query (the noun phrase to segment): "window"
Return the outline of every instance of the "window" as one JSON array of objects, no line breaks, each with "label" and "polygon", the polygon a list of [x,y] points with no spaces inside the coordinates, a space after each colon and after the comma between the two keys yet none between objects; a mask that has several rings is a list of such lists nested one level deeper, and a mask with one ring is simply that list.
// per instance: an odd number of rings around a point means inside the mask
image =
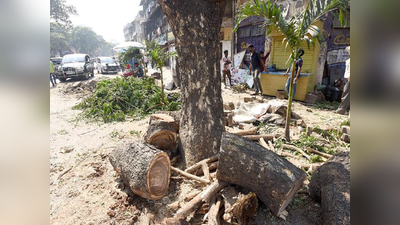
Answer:
[{"label": "window", "polygon": [[250,28],[242,28],[244,29],[240,29],[239,32],[238,36],[239,38],[248,37],[250,36]]},{"label": "window", "polygon": [[261,26],[257,25],[253,27],[252,28],[251,36],[262,36],[263,34],[263,28]]}]

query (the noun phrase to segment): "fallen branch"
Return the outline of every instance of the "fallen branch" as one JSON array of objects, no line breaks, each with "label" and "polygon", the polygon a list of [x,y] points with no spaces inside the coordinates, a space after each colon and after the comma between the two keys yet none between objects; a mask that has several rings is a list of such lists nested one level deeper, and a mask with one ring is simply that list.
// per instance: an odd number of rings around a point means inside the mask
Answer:
[{"label": "fallen branch", "polygon": [[290,153],[285,152],[281,152],[280,155],[283,156],[296,158],[296,156]]},{"label": "fallen branch", "polygon": [[177,168],[171,166],[171,170],[175,172],[180,174],[181,175],[190,179],[195,180],[202,183],[206,183],[206,184],[210,183],[210,181],[196,176],[188,173]]},{"label": "fallen branch", "polygon": [[199,194],[189,202],[182,206],[183,207],[179,210],[174,218],[175,221],[179,221],[180,219],[184,219],[188,216],[199,207],[202,203],[203,202],[210,202],[211,197],[215,195],[221,190],[228,185],[228,182],[223,181],[219,181],[217,180],[209,186],[202,192]]},{"label": "fallen branch", "polygon": [[[213,170],[217,169],[218,165],[218,161],[214,161],[216,162],[213,162],[208,165],[209,171],[213,171]],[[200,176],[202,176],[204,173],[202,169],[199,169],[195,175]],[[211,174],[209,175],[210,177],[211,179]]]},{"label": "fallen branch", "polygon": [[273,135],[269,134],[271,135],[246,135],[242,137],[244,137],[254,141],[259,140],[261,138],[265,139],[266,140],[271,140],[275,137],[280,136],[279,134]]},{"label": "fallen branch", "polygon": [[322,163],[315,163],[311,164],[304,164],[300,165],[301,168],[307,170],[309,170],[311,168],[312,171],[314,171],[320,166],[324,164]]},{"label": "fallen branch", "polygon": [[207,164],[208,163],[202,163],[201,166],[202,170],[204,174],[204,178],[207,180],[210,180],[209,168]]},{"label": "fallen branch", "polygon": [[250,129],[244,130],[237,130],[229,131],[230,133],[243,136],[246,135],[255,135],[257,133],[258,129],[259,128],[255,127]]},{"label": "fallen branch", "polygon": [[309,153],[314,153],[324,157],[328,158],[328,159],[332,157],[333,155],[325,153],[312,149],[308,147],[307,150]]},{"label": "fallen branch", "polygon": [[218,155],[214,155],[216,156],[213,156],[209,158],[202,160],[186,169],[185,172],[189,173],[193,173],[199,169],[201,167],[202,163],[207,163],[207,164],[218,160]]},{"label": "fallen branch", "polygon": [[264,138],[260,138],[259,140],[259,144],[265,148],[269,150],[271,150],[267,143],[265,142]]},{"label": "fallen branch", "polygon": [[271,141],[268,141],[268,146],[269,144],[270,150],[271,150],[275,152],[276,152],[274,147]]},{"label": "fallen branch", "polygon": [[285,144],[282,144],[282,147],[285,148],[294,150],[300,153],[309,160],[310,158],[310,156],[302,150],[294,146]]},{"label": "fallen branch", "polygon": [[214,196],[211,201],[211,205],[210,209],[208,213],[208,224],[211,225],[219,225],[220,223],[219,213],[223,203],[222,200],[221,196],[217,195],[219,196]]}]

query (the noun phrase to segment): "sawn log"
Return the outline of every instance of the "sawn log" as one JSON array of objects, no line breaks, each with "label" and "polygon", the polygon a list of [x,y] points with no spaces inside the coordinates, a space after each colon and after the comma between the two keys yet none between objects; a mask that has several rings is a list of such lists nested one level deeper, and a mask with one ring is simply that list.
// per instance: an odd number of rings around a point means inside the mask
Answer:
[{"label": "sawn log", "polygon": [[303,182],[307,176],[302,170],[298,168],[287,160],[271,151],[267,151],[261,146],[246,138],[236,135],[224,132],[222,136],[222,141],[219,156],[219,163],[216,176],[218,180],[221,180],[241,186],[251,191],[255,192],[258,198],[262,200],[268,208],[272,211],[275,216],[279,216],[284,210],[298,190],[303,186]]}]

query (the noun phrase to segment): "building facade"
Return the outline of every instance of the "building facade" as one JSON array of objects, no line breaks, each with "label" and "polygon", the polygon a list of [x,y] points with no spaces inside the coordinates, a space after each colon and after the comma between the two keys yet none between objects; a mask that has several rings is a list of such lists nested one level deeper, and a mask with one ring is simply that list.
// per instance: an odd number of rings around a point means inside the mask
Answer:
[{"label": "building facade", "polygon": [[143,36],[143,32],[141,27],[141,23],[143,19],[143,12],[142,10],[138,12],[134,20],[131,22],[125,25],[124,29],[123,29],[125,40],[126,41],[131,41],[138,42],[142,43],[144,38]]}]

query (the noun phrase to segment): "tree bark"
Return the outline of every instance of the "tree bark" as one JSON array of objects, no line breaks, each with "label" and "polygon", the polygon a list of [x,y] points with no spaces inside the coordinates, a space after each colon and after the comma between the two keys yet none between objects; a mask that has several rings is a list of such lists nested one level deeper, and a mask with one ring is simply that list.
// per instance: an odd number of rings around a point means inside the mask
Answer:
[{"label": "tree bark", "polygon": [[189,166],[205,158],[209,157],[218,153],[221,141],[221,135],[224,130],[223,121],[223,106],[221,92],[221,81],[219,61],[220,59],[220,30],[226,2],[226,0],[198,0],[194,1],[180,0],[157,0],[167,18],[176,39],[176,48],[178,55],[176,64],[180,66],[179,70],[181,81],[182,109],[182,117],[180,123],[180,135],[183,151],[183,162]]},{"label": "tree bark", "polygon": [[144,198],[156,200],[161,199],[167,192],[169,185],[171,171],[170,170],[170,161],[168,155],[164,152],[153,147],[142,141],[137,139],[131,144],[127,144],[127,143],[117,146],[109,156],[110,163],[123,180],[132,190],[136,194]]},{"label": "tree bark", "polygon": [[178,125],[175,121],[169,122],[162,120],[152,120],[145,135],[143,137],[146,142],[154,146],[159,149],[166,151],[172,151],[177,145],[177,133],[179,129]]},{"label": "tree bark", "polygon": [[273,213],[275,216],[279,216],[284,210],[295,194],[302,186],[304,181],[307,177],[305,173],[287,160],[271,151],[266,151],[264,147],[254,142],[243,137],[227,133],[223,133],[218,167],[216,176],[218,180],[223,180],[243,187],[255,193]]},{"label": "tree bark", "polygon": [[323,165],[316,169],[316,170],[313,174],[309,187],[310,196],[317,201],[321,201],[322,213],[322,223],[325,225],[332,225],[337,224],[350,225],[350,152],[343,152],[334,156]]}]

